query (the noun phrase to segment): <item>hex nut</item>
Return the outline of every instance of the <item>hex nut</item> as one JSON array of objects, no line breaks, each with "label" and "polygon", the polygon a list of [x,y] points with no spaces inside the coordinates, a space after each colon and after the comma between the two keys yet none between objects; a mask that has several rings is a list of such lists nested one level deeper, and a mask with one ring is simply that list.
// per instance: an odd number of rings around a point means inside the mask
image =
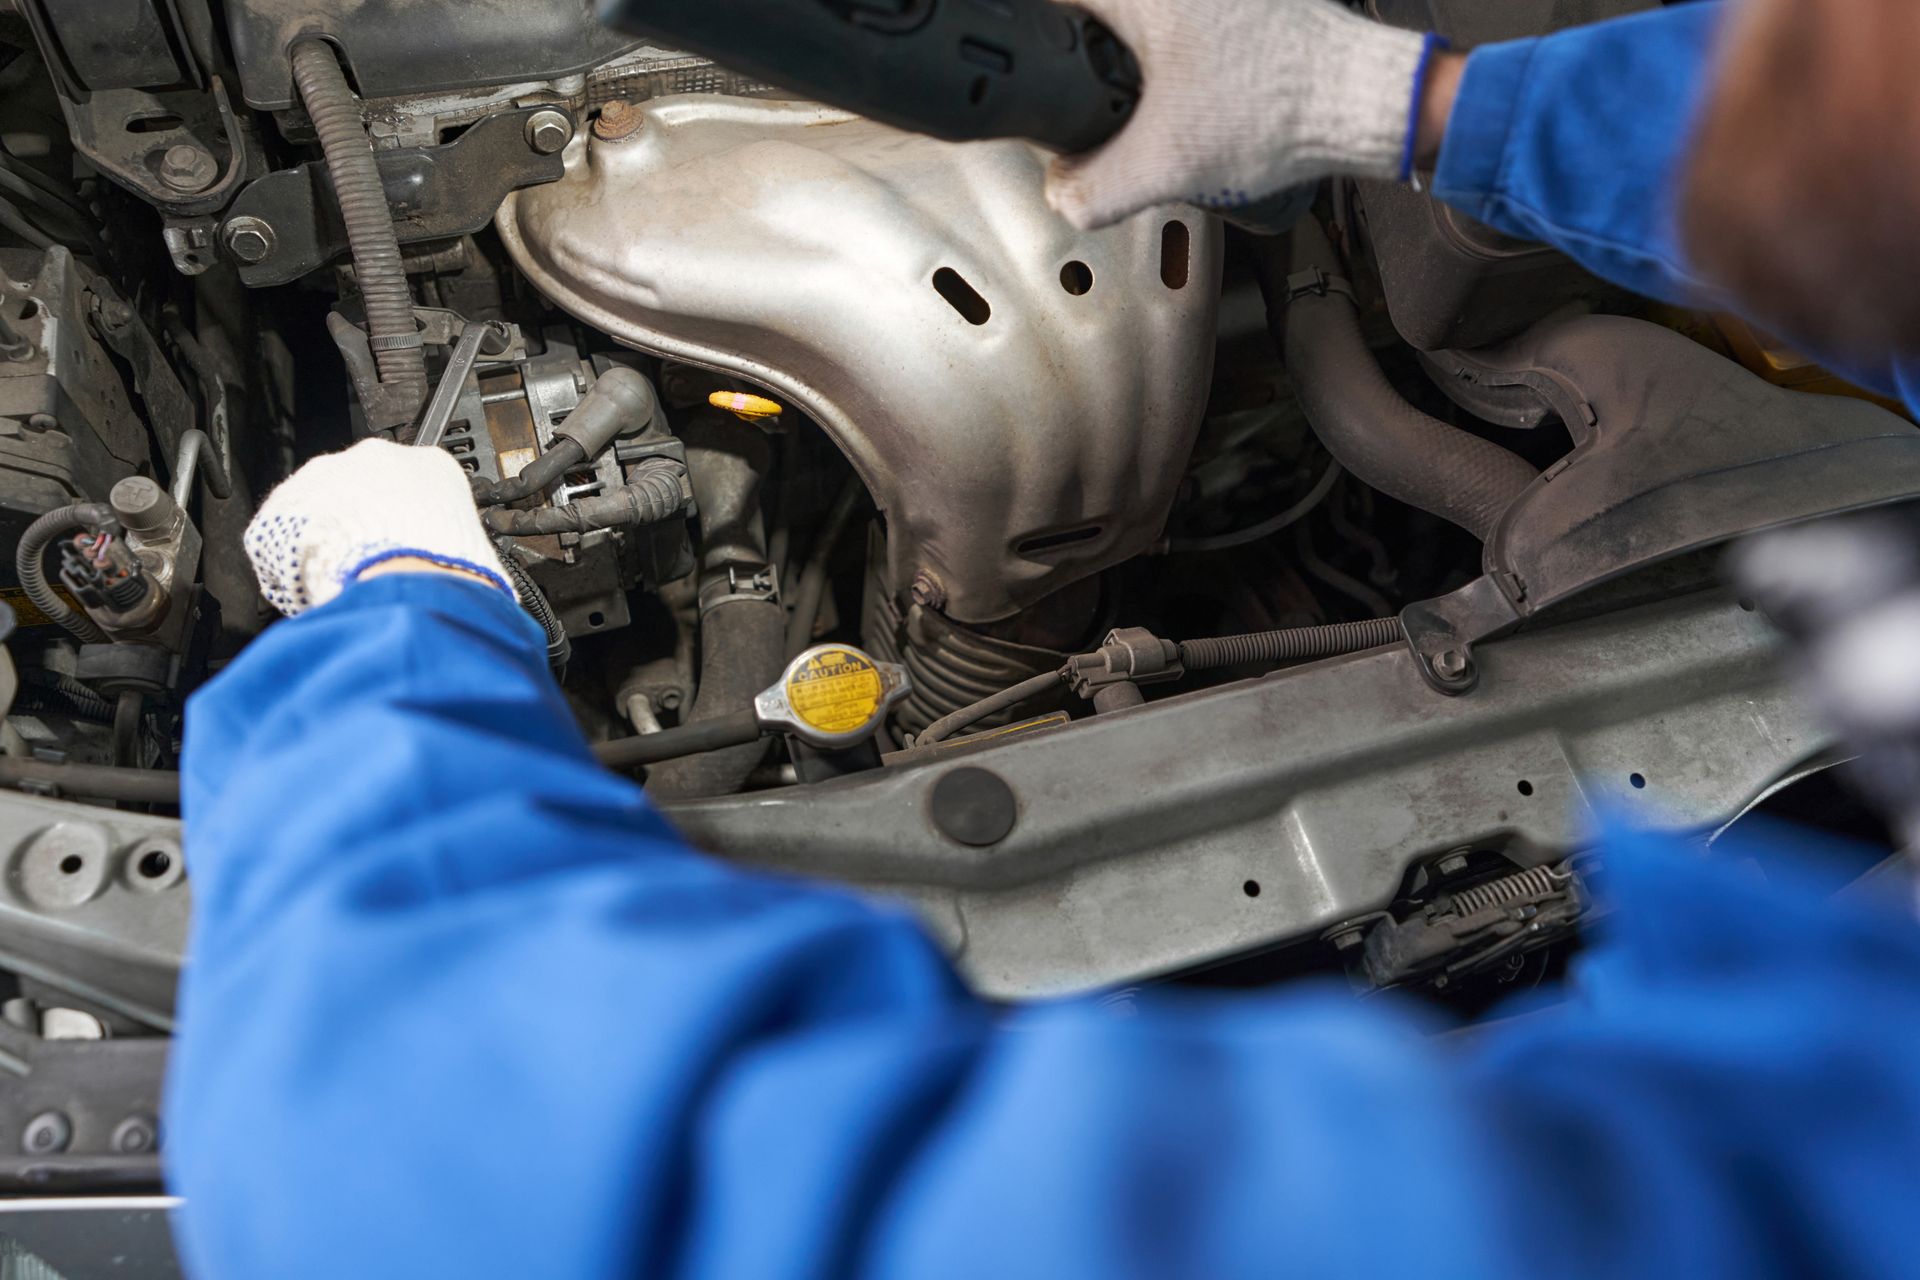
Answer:
[{"label": "hex nut", "polygon": [[264,261],[276,248],[277,238],[271,225],[263,219],[250,216],[240,216],[232,219],[225,224],[223,231],[224,244],[228,252],[241,263],[251,265]]},{"label": "hex nut", "polygon": [[161,181],[174,190],[184,193],[196,193],[204,190],[213,183],[218,173],[218,165],[212,154],[200,146],[190,143],[179,143],[167,148],[160,158],[158,173]]},{"label": "hex nut", "polygon": [[635,104],[623,99],[616,99],[604,105],[596,118],[593,128],[594,137],[606,141],[616,141],[630,136],[639,129],[643,121],[643,113]]},{"label": "hex nut", "polygon": [[35,1116],[27,1123],[22,1136],[22,1149],[30,1155],[54,1154],[66,1150],[72,1141],[73,1131],[70,1119],[61,1111],[48,1111]]},{"label": "hex nut", "polygon": [[560,152],[572,139],[574,130],[572,120],[566,113],[550,108],[537,111],[527,119],[526,136],[529,144],[536,153],[543,155],[551,155]]},{"label": "hex nut", "polygon": [[1433,659],[1434,671],[1445,680],[1457,680],[1466,674],[1470,666],[1470,661],[1466,653],[1459,649],[1449,649],[1442,652]]},{"label": "hex nut", "polygon": [[1456,875],[1465,870],[1468,864],[1467,856],[1458,852],[1442,858],[1437,865],[1437,870],[1440,875],[1447,876]]}]

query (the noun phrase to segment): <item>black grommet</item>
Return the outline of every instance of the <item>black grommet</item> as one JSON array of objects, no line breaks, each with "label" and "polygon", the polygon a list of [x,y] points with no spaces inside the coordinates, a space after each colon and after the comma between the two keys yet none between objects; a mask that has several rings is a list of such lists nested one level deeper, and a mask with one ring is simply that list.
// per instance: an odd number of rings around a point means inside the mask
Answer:
[{"label": "black grommet", "polygon": [[994,845],[1005,838],[1014,827],[1018,810],[1017,800],[1011,788],[996,774],[979,767],[961,767],[949,771],[934,784],[930,800],[930,818],[938,831],[959,843],[979,847]]}]

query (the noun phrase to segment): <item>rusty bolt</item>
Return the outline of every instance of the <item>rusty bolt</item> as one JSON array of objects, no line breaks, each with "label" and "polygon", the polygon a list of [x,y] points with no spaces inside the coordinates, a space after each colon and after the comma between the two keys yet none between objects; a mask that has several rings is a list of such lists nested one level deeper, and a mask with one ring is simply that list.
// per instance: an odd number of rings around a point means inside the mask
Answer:
[{"label": "rusty bolt", "polygon": [[943,608],[947,601],[947,591],[937,577],[925,570],[921,570],[916,575],[909,588],[909,597],[914,604],[927,609],[938,610]]},{"label": "rusty bolt", "polygon": [[1461,649],[1448,649],[1439,654],[1433,661],[1434,671],[1445,680],[1458,680],[1466,674],[1470,666],[1468,655]]},{"label": "rusty bolt", "polygon": [[556,154],[564,148],[573,137],[573,126],[571,118],[565,112],[549,108],[537,111],[527,119],[526,136],[529,144],[536,153],[543,155]]},{"label": "rusty bolt", "polygon": [[229,253],[241,263],[258,264],[271,254],[276,244],[274,228],[260,217],[242,216],[227,221],[223,231],[224,243]]},{"label": "rusty bolt", "polygon": [[213,154],[196,144],[180,143],[167,148],[160,159],[159,176],[168,187],[183,193],[194,193],[204,190],[213,183],[218,173],[218,166]]},{"label": "rusty bolt", "polygon": [[597,140],[616,141],[630,136],[640,128],[643,119],[642,112],[634,103],[623,99],[616,99],[605,104],[601,109],[594,123],[593,132]]}]

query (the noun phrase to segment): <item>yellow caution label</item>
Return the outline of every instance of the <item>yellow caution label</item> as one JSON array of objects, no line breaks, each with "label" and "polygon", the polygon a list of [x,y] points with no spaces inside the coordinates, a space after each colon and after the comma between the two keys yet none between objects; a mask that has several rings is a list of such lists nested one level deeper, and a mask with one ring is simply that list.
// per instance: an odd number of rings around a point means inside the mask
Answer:
[{"label": "yellow caution label", "polygon": [[747,393],[724,391],[718,391],[709,394],[708,403],[714,407],[728,411],[748,420],[752,420],[780,416],[784,408],[777,402],[767,398]]},{"label": "yellow caution label", "polygon": [[[0,599],[12,608],[18,625],[22,627],[32,627],[54,625],[54,620],[49,617],[32,602],[23,588],[0,588]],[[66,603],[77,612],[81,612],[79,605],[64,588],[55,586],[53,590]]]},{"label": "yellow caution label", "polygon": [[821,733],[840,734],[860,730],[874,720],[881,708],[886,686],[880,671],[867,655],[851,649],[825,648],[811,655],[787,677],[786,691],[789,704],[797,720]]}]

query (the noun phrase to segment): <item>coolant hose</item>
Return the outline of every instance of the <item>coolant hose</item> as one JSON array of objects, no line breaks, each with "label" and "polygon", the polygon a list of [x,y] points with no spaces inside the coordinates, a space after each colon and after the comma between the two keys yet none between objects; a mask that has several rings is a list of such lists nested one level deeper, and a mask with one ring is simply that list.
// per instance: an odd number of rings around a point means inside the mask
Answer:
[{"label": "coolant hose", "polygon": [[1294,227],[1291,264],[1275,242],[1263,242],[1255,259],[1275,336],[1284,325],[1285,362],[1310,425],[1336,461],[1364,483],[1396,499],[1450,521],[1485,541],[1508,506],[1538,477],[1534,468],[1514,453],[1417,410],[1393,388],[1364,341],[1355,304],[1348,295],[1332,290],[1288,300],[1290,273],[1316,269],[1328,276],[1339,275],[1339,264],[1320,226],[1309,217]]},{"label": "coolant hose", "polygon": [[1353,653],[1401,642],[1404,636],[1399,619],[1390,617],[1185,641],[1178,644],[1182,664],[1190,670],[1203,670],[1256,662],[1267,663],[1291,662]]},{"label": "coolant hose", "polygon": [[15,553],[16,571],[20,586],[34,606],[49,618],[86,643],[108,643],[110,638],[91,618],[70,608],[51,588],[46,574],[44,555],[49,546],[63,534],[90,527],[110,517],[111,511],[101,503],[69,504],[49,511],[31,523],[17,542]]},{"label": "coolant hose", "polygon": [[[697,692],[684,725],[677,732],[704,731],[751,711],[755,696],[778,681],[785,665],[786,613],[777,595],[739,589],[740,574],[766,567],[768,550],[761,510],[761,490],[772,459],[765,435],[707,416],[697,416],[681,428],[699,512],[703,603],[699,615],[700,662]],[[768,754],[769,743],[756,736],[655,766],[648,774],[648,792],[660,798],[687,798],[736,793]],[[642,736],[643,743],[662,734]]]},{"label": "coolant hose", "polygon": [[358,105],[330,43],[310,37],[294,45],[291,54],[292,76],[320,141],[335,192],[365,310],[369,344],[381,385],[389,389],[411,418],[425,401],[428,389],[424,353],[393,221],[380,173]]}]

